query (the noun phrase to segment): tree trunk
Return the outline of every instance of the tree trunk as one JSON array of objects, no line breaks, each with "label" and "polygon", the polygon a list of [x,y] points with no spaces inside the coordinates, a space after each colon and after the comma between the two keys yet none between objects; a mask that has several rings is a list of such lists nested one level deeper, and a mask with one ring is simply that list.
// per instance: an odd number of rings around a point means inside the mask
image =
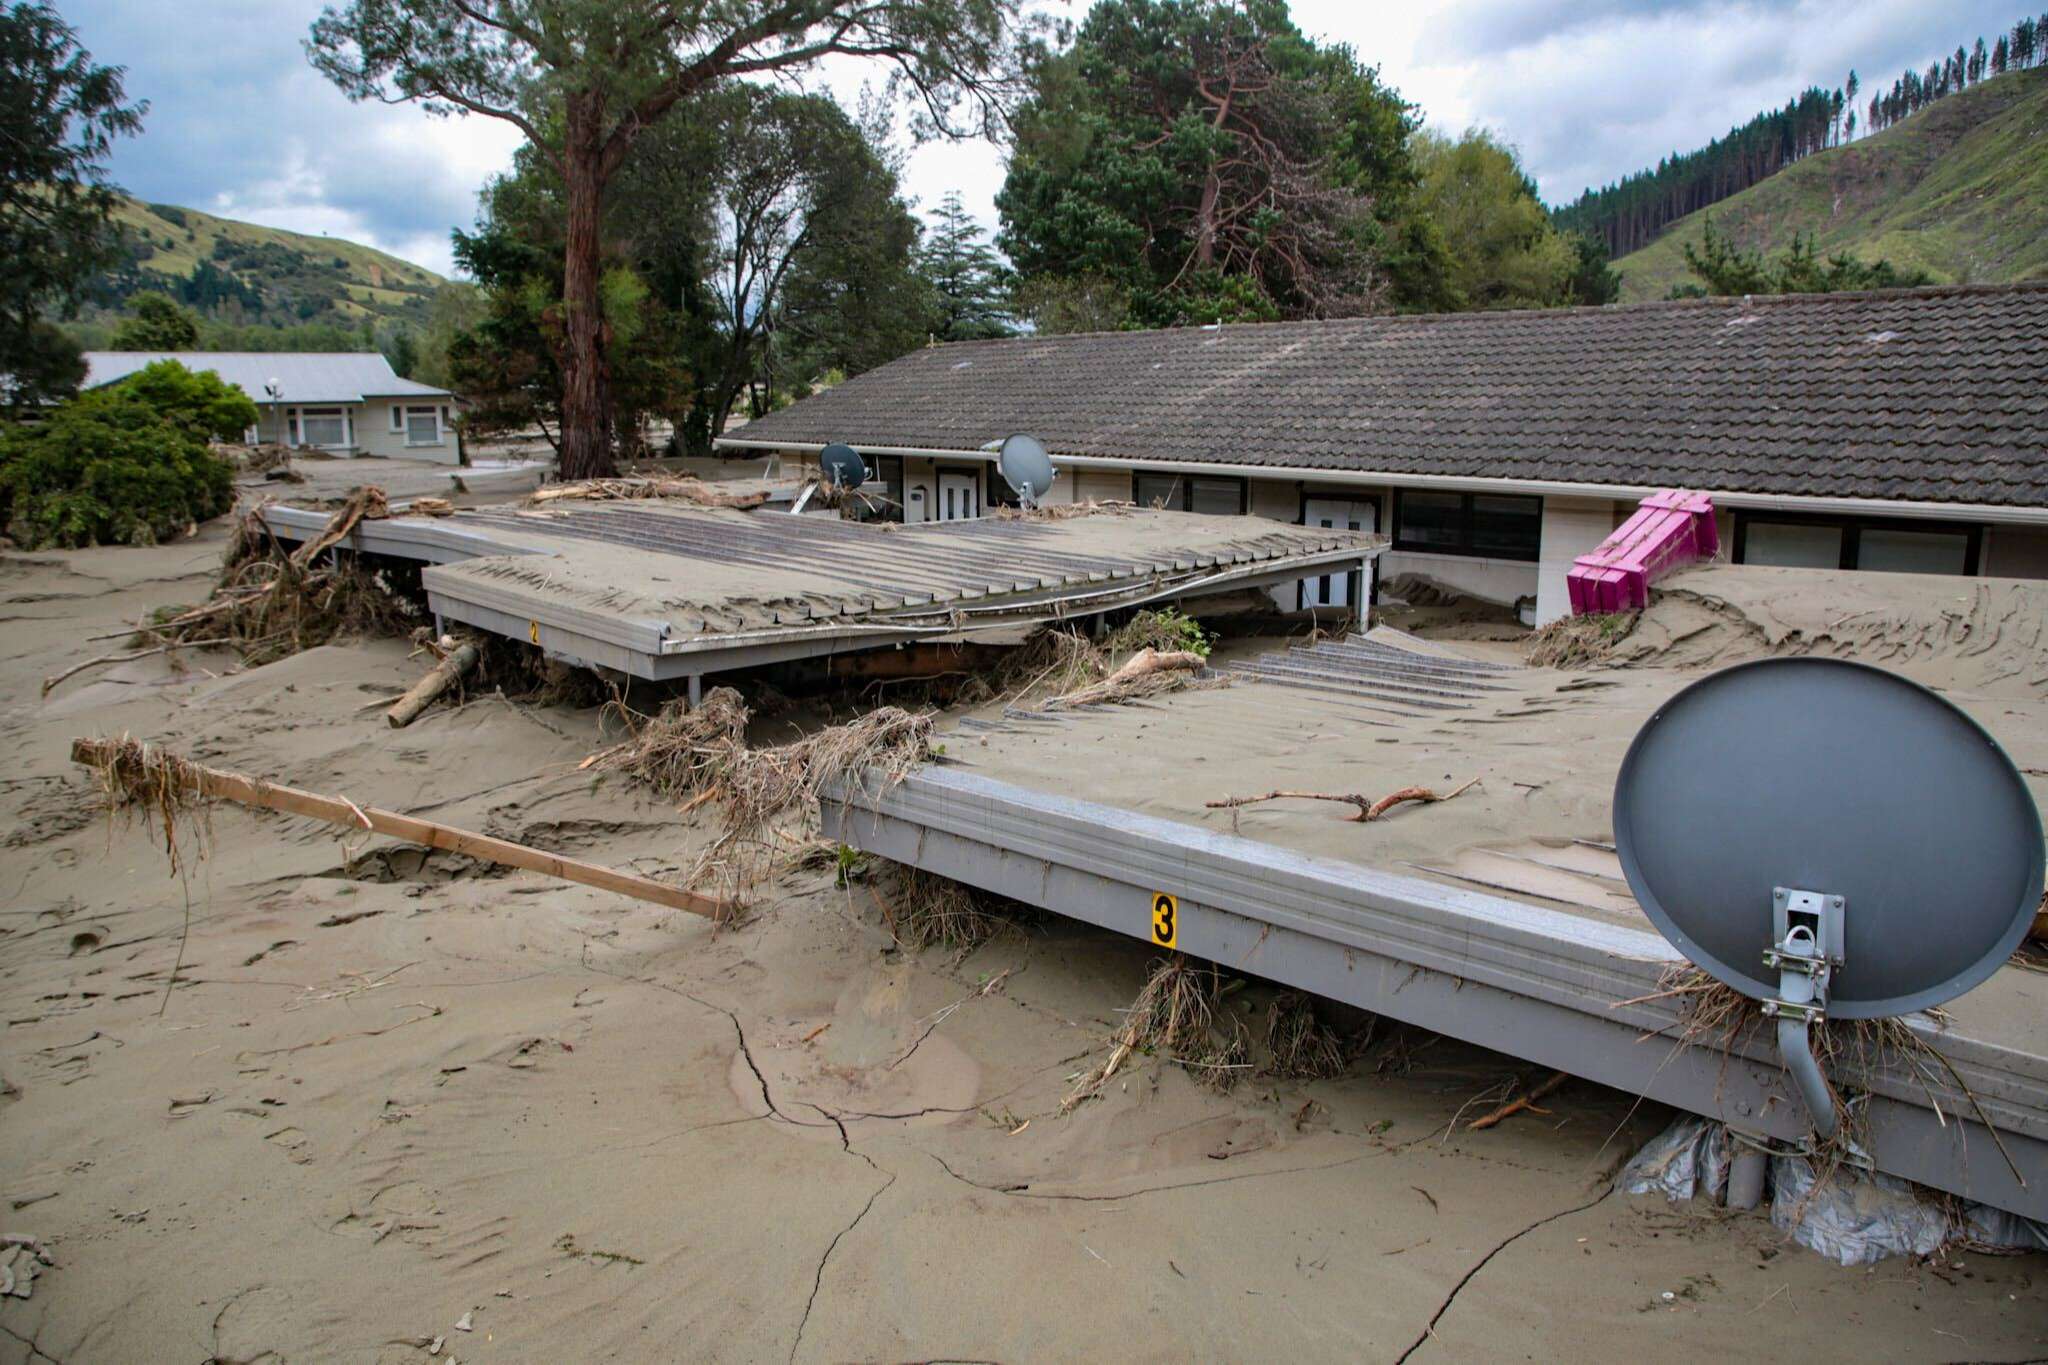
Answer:
[{"label": "tree trunk", "polygon": [[599,282],[601,205],[604,183],[599,122],[590,96],[572,96],[568,103],[568,126],[564,158],[567,217],[563,307],[561,434],[559,472],[564,480],[610,477],[616,473],[609,425],[610,411]]}]

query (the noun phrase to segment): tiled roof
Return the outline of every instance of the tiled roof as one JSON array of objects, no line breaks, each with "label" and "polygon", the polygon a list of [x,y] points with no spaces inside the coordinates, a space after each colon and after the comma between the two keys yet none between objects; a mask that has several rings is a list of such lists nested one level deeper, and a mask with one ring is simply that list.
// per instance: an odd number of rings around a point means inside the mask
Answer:
[{"label": "tiled roof", "polygon": [[1515,480],[1693,488],[1732,492],[2048,506],[2048,287],[2024,285],[1676,302],[1619,307],[1376,318],[1025,338],[925,348],[731,432],[739,440],[971,451],[1014,431],[1030,431],[1063,455]]},{"label": "tiled roof", "polygon": [[381,353],[206,352],[86,352],[88,374],[83,387],[92,388],[117,381],[159,360],[173,359],[196,371],[212,371],[259,403],[267,402],[265,384],[277,380],[285,404],[359,403],[367,397],[448,397],[448,391],[398,377]]}]

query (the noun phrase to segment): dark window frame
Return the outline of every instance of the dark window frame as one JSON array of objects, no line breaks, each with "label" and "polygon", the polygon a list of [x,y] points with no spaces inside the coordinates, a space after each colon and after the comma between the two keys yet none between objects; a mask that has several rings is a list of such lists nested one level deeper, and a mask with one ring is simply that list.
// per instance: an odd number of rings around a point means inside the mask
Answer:
[{"label": "dark window frame", "polygon": [[1731,563],[1746,564],[1749,527],[1755,523],[1839,528],[1842,532],[1838,570],[1860,571],[1861,533],[1866,530],[1921,532],[1940,535],[1962,535],[1966,537],[1965,559],[1961,577],[1977,577],[1981,572],[1984,525],[1957,521],[1776,511],[1767,509],[1736,509]]},{"label": "dark window frame", "polygon": [[[1378,492],[1360,492],[1343,487],[1315,486],[1299,481],[1296,525],[1307,527],[1306,504],[1311,498],[1371,503],[1374,509],[1375,534],[1385,535],[1386,507]],[[1379,577],[1379,556],[1371,560],[1371,582],[1366,584],[1362,570],[1353,570],[1347,575],[1353,613],[1363,619],[1364,610],[1376,602]],[[1307,578],[1297,583],[1297,611],[1312,610],[1305,601]]]},{"label": "dark window frame", "polygon": [[[1538,563],[1541,557],[1543,497],[1535,495],[1501,492],[1419,488],[1415,489],[1396,489],[1392,529],[1392,548],[1398,551],[1439,554],[1515,562]],[[1536,539],[1526,554],[1476,549],[1473,545],[1474,500],[1479,497],[1498,497],[1530,502],[1535,505]],[[1414,493],[1454,496],[1460,498],[1458,543],[1450,546],[1418,542],[1403,537],[1405,500]]]},{"label": "dark window frame", "polygon": [[1165,503],[1165,510],[1191,511],[1192,481],[1198,479],[1217,483],[1228,482],[1237,484],[1238,508],[1235,515],[1249,515],[1250,496],[1248,477],[1194,473],[1183,471],[1159,471],[1133,468],[1131,498],[1138,507],[1150,508],[1154,503],[1139,493],[1140,479],[1163,479],[1171,482],[1178,494],[1178,501]]}]

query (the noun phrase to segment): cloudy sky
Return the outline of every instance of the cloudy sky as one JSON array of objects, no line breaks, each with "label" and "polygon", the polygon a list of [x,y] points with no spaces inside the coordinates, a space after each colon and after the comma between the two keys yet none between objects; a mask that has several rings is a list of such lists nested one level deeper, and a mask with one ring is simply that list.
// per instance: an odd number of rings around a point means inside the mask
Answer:
[{"label": "cloudy sky", "polygon": [[[1988,42],[2020,16],[2013,0],[1862,0],[1780,3],[1691,0],[1292,0],[1297,23],[1313,35],[1350,44],[1438,126],[1451,131],[1482,123],[1514,143],[1553,204],[1715,136],[1809,84],[1839,85],[1850,68],[1884,82],[1982,34]],[[321,0],[55,0],[98,61],[127,67],[129,94],[151,101],[145,134],[121,146],[113,164],[116,181],[138,196],[286,228],[358,239],[442,272],[450,270],[448,231],[473,222],[477,187],[508,162],[517,134],[490,119],[433,119],[410,107],[351,105],[306,64],[300,44]],[[908,190],[927,207],[954,188],[990,227],[1004,168],[996,147],[970,144],[921,147],[908,159]],[[834,82],[850,99],[859,73],[834,73]]]}]

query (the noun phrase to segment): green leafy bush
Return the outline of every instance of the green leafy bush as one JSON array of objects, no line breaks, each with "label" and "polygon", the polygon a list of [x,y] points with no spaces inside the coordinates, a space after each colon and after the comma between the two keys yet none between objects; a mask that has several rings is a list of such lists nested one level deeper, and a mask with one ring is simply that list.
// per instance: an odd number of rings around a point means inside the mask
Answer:
[{"label": "green leafy bush", "polygon": [[28,547],[152,543],[230,509],[234,501],[232,468],[209,449],[209,438],[232,438],[257,420],[254,403],[210,373],[195,374],[174,362],[159,362],[118,385],[91,392],[60,407],[40,423],[0,429],[0,519],[16,542]]}]

